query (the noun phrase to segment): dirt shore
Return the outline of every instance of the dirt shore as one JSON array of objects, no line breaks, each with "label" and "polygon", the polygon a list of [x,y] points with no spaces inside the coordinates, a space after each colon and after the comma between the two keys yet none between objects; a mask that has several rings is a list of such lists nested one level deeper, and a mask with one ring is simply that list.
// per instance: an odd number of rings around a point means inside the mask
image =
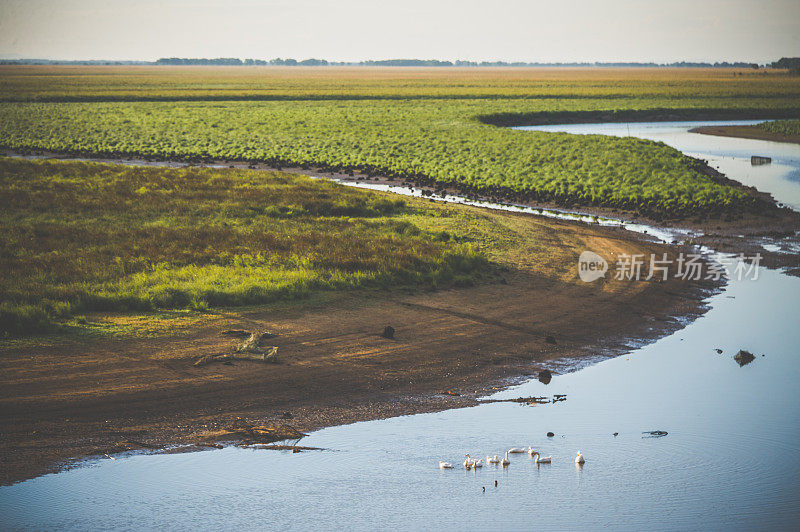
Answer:
[{"label": "dirt shore", "polygon": [[[167,445],[208,443],[209,432],[229,426],[238,416],[253,424],[286,425],[306,430],[352,422],[471,405],[482,394],[535,373],[555,360],[569,358],[580,361],[619,354],[630,340],[654,339],[680,327],[686,318],[700,314],[710,285],[671,278],[664,283],[608,279],[589,284],[578,281],[575,266],[569,265],[573,279],[543,275],[526,266],[524,260],[506,273],[503,280],[470,288],[432,292],[357,292],[279,308],[209,312],[201,324],[145,338],[89,338],[10,343],[0,348],[0,483],[6,484],[60,469],[78,458],[132,450],[160,449]],[[507,213],[525,223],[544,224],[555,242],[580,239],[581,245],[610,258],[620,254],[676,252],[676,248],[647,242],[624,230]],[[277,365],[244,360],[195,368],[194,361],[205,354],[230,353],[236,341],[220,334],[227,329],[270,330],[278,334],[273,343],[280,349]],[[386,324],[396,328],[394,340],[379,336]]]},{"label": "dirt shore", "polygon": [[704,126],[691,129],[690,132],[719,136],[734,137],[788,143],[800,143],[800,136],[796,135],[787,135],[771,132],[752,125],[735,125],[733,126]]}]

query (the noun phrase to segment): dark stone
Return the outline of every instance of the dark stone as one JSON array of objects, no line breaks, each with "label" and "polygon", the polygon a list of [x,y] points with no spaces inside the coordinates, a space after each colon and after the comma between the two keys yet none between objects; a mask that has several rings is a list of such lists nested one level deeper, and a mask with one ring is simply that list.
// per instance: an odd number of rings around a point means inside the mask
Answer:
[{"label": "dark stone", "polygon": [[381,336],[388,339],[392,339],[394,338],[395,330],[392,326],[388,325],[384,328],[383,334],[382,332]]},{"label": "dark stone", "polygon": [[538,376],[538,380],[542,383],[546,385],[550,383],[552,379],[552,373],[550,370],[544,369],[539,372]]},{"label": "dark stone", "polygon": [[557,343],[554,337],[550,335],[549,335],[545,337],[545,342],[549,344],[555,344]]},{"label": "dark stone", "polygon": [[748,351],[744,350],[739,350],[737,354],[734,357],[734,359],[739,365],[741,367],[750,363],[755,359],[754,355]]},{"label": "dark stone", "polygon": [[293,419],[293,415],[289,412],[283,412],[280,417],[283,419]]},{"label": "dark stone", "polygon": [[547,437],[551,438],[555,436],[556,435],[552,432],[548,432],[547,435]]}]

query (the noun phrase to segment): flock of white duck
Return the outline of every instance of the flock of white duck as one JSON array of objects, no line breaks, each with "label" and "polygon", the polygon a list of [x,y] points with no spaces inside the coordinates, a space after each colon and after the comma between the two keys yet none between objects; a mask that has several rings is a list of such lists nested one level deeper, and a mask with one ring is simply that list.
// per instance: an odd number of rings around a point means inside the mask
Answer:
[{"label": "flock of white duck", "polygon": [[[505,468],[511,463],[509,459],[509,454],[521,454],[526,453],[533,459],[536,464],[552,463],[552,456],[542,456],[534,448],[529,446],[527,449],[523,448],[512,448],[506,451],[504,458],[499,458],[498,455],[490,456],[486,456],[485,461],[486,464],[498,464]],[[474,459],[469,454],[465,454],[465,458],[463,465],[466,470],[474,470],[483,467],[484,463],[484,459]],[[583,464],[586,460],[579,449],[574,460],[575,464]],[[450,462],[439,461],[439,469],[453,469],[453,466]]]}]

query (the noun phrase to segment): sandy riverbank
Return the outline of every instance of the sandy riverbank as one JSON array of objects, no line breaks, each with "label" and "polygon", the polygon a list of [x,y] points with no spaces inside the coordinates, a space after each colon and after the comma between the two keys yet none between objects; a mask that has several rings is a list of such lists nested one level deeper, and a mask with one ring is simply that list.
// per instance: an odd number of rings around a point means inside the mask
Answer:
[{"label": "sandy riverbank", "polygon": [[796,135],[787,135],[771,132],[753,125],[732,125],[730,126],[704,126],[691,129],[690,132],[711,135],[732,137],[790,143],[800,143],[800,136]]},{"label": "sandy riverbank", "polygon": [[[699,314],[708,285],[672,278],[662,283],[611,280],[588,284],[559,275],[546,276],[522,257],[502,281],[463,289],[421,293],[395,292],[358,292],[281,308],[214,311],[195,326],[142,338],[87,338],[21,343],[5,345],[0,354],[0,384],[5,392],[0,402],[1,483],[9,483],[57,469],[75,458],[207,440],[207,431],[227,427],[237,416],[257,424],[289,424],[300,430],[474,404],[475,398],[514,379],[532,375],[552,361],[570,356],[574,365],[622,352],[630,339],[651,340],[679,327],[680,320]],[[580,242],[580,247],[611,257],[621,254],[676,252],[676,248],[647,242],[627,231],[502,212],[519,224],[537,224],[537,231],[546,230],[555,242]],[[200,355],[230,352],[234,340],[219,333],[229,328],[275,330],[280,359],[278,365],[238,360],[232,365],[192,366]],[[388,323],[397,330],[395,340],[384,339],[379,334]]]}]

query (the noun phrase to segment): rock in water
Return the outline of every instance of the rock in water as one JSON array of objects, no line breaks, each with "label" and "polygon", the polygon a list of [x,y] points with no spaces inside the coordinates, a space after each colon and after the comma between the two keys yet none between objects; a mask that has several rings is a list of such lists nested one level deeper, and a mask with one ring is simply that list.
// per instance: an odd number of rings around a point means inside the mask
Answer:
[{"label": "rock in water", "polygon": [[381,336],[388,339],[393,339],[395,334],[395,330],[392,326],[388,325],[384,328],[383,334],[382,332]]},{"label": "rock in water", "polygon": [[750,363],[755,359],[754,355],[748,351],[744,350],[739,350],[737,354],[734,357],[734,359],[739,365],[741,367]]},{"label": "rock in water", "polygon": [[546,384],[546,385],[550,383],[552,379],[552,372],[549,370],[545,369],[541,371],[540,371],[538,375],[538,380],[544,384]]}]

